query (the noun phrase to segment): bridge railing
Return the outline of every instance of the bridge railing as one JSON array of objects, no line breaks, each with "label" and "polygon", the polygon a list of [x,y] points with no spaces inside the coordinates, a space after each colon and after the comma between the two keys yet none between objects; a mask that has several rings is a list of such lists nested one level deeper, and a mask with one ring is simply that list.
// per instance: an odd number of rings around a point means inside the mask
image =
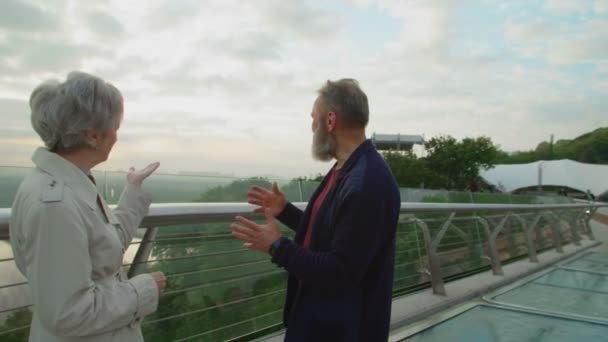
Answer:
[{"label": "bridge railing", "polygon": [[[247,340],[280,329],[287,274],[269,262],[269,256],[244,249],[241,243],[230,236],[229,224],[237,214],[258,220],[262,217],[252,213],[253,206],[241,203],[176,203],[152,205],[149,215],[143,221],[139,236],[127,251],[124,266],[129,275],[160,270],[168,275],[168,286],[156,313],[147,317],[143,324],[146,341],[227,340]],[[536,205],[524,204],[414,203],[403,202],[396,240],[397,245],[394,284],[394,296],[430,286],[437,295],[447,295],[443,282],[488,269],[501,276],[503,263],[527,257],[530,262],[538,262],[537,253],[547,249],[562,250],[564,243],[579,244],[581,239],[594,239],[588,220],[597,208],[608,205],[593,203]],[[27,340],[31,310],[27,281],[16,272],[10,249],[5,241],[5,254],[0,255],[0,271],[3,275],[0,285],[0,299],[7,298],[12,300],[0,302],[0,339],[10,338]],[[0,240],[7,240],[10,209],[0,209]],[[292,232],[284,229],[285,236],[293,236]],[[302,209],[304,202],[296,203]]]}]

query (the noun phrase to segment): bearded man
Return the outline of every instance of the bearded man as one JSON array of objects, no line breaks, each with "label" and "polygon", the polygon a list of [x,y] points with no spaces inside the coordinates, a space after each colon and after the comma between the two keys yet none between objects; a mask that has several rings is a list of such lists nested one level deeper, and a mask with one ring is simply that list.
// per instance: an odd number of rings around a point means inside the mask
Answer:
[{"label": "bearded man", "polygon": [[[237,217],[238,222],[231,225],[233,236],[245,242],[244,246],[250,249],[270,254],[272,262],[286,270],[289,276],[283,322],[287,328],[284,341],[371,341],[387,341],[389,332],[395,248],[395,236],[400,207],[399,189],[389,168],[370,140],[366,139],[365,129],[369,119],[369,109],[367,97],[355,79],[342,79],[334,82],[328,80],[319,91],[312,110],[313,155],[317,160],[335,162],[313,195],[304,211],[289,203],[276,184],[269,190],[254,185],[248,195],[250,203],[257,206],[256,211],[265,213],[266,224],[258,224],[242,217]],[[297,233],[294,240],[282,236],[276,218]]]}]

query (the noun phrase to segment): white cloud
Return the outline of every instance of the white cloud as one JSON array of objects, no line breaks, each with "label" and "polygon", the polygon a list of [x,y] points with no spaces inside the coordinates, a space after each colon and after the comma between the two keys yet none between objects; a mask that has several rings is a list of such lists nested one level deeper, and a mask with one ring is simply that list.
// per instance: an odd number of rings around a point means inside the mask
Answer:
[{"label": "white cloud", "polygon": [[588,13],[591,9],[592,3],[588,0],[545,0],[543,6],[545,10],[549,13],[557,15],[565,16],[576,15],[580,15]]},{"label": "white cloud", "polygon": [[606,59],[608,53],[608,18],[596,18],[577,23],[569,24],[540,19],[533,22],[516,22],[510,21],[505,24],[505,34],[515,45],[518,53],[527,58],[541,58],[548,62],[556,64],[573,64],[591,62],[599,62]]},{"label": "white cloud", "polygon": [[446,43],[449,24],[449,10],[454,6],[455,2],[450,3],[437,1],[398,1],[387,0],[383,1],[379,1],[379,7],[388,11],[394,16],[402,19],[402,29],[400,38],[397,45],[409,53],[415,53],[421,50],[427,52],[436,48],[441,48],[441,45]]},{"label": "white cloud", "polygon": [[604,14],[608,13],[608,0],[595,0],[594,2],[593,9],[594,7],[594,12],[598,14]]},{"label": "white cloud", "polygon": [[6,98],[0,98],[0,122],[2,122],[2,126],[0,126],[0,150],[2,154],[2,165],[12,165],[21,166],[29,164],[30,157],[32,152],[35,147],[40,145],[40,140],[30,127],[30,123],[29,108],[27,102],[22,100]]},{"label": "white cloud", "polygon": [[112,37],[114,39],[124,34],[124,29],[122,24],[115,18],[111,14],[98,11],[91,11],[85,16],[88,22],[91,30],[97,34],[104,36]]},{"label": "white cloud", "polygon": [[0,2],[0,29],[4,29],[29,32],[53,29],[58,26],[58,20],[50,13],[36,6],[20,0],[4,0]]},{"label": "white cloud", "polygon": [[[33,12],[46,15],[55,26],[31,30],[0,27],[0,96],[26,101],[32,89],[46,77],[64,78],[68,70],[81,69],[100,75],[117,86],[125,95],[125,119],[113,156],[102,168],[121,169],[159,159],[165,172],[183,170],[231,173],[239,175],[282,174],[286,177],[316,174],[330,167],[310,159],[310,112],[317,90],[326,79],[357,77],[370,100],[371,114],[368,132],[436,135],[447,134],[459,137],[486,135],[508,150],[532,148],[551,133],[562,138],[573,138],[602,124],[608,101],[602,99],[606,89],[606,17],[580,17],[580,10],[546,2],[547,10],[577,19],[572,21],[545,17],[534,19],[535,15],[522,1],[501,2],[504,21],[480,23],[504,29],[504,36],[495,36],[496,41],[459,35],[459,29],[478,16],[467,13],[469,1],[420,1],[356,0],[337,2],[290,2],[278,0],[242,1],[233,0],[175,1],[154,0],[87,2],[52,0]],[[30,128],[26,113],[0,135],[0,151],[5,146],[20,153],[4,160],[27,165],[32,148],[39,143]],[[395,28],[380,27],[375,33],[382,43],[368,49],[352,29],[368,14],[396,23]],[[591,77],[568,69],[581,63],[591,63],[598,72]],[[0,114],[16,106],[0,100]]]}]

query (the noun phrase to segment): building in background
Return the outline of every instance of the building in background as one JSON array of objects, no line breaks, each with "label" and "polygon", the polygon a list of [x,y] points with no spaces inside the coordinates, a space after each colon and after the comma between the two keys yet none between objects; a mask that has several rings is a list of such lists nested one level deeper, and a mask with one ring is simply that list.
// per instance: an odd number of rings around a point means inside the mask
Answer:
[{"label": "building in background", "polygon": [[608,189],[608,165],[582,163],[566,159],[558,160],[540,161],[524,164],[501,164],[487,170],[481,170],[480,175],[484,181],[505,192],[514,193],[548,193],[558,195],[565,195],[573,197],[585,198],[589,197],[594,198],[606,193]]},{"label": "building in background", "polygon": [[373,133],[371,139],[377,150],[382,151],[407,151],[416,153],[421,151],[414,150],[414,146],[419,145],[423,151],[424,149],[424,137],[420,135],[392,134],[381,134]]}]

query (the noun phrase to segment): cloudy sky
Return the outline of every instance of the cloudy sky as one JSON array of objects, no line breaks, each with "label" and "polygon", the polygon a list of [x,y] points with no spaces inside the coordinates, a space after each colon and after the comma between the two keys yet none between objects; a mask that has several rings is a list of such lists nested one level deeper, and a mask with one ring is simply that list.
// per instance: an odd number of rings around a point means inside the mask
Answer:
[{"label": "cloudy sky", "polygon": [[369,97],[371,113],[368,133],[422,134],[427,138],[447,133],[458,138],[486,135],[506,151],[527,150],[554,134],[556,139],[567,139],[608,124],[608,0],[522,0],[518,1],[462,0],[301,0],[141,0],[137,1],[1,0],[0,11],[0,165],[30,165],[31,151],[41,143],[29,126],[28,96],[36,85],[48,78],[63,79],[70,70],[82,70],[99,75],[119,87],[126,98],[125,120],[110,160],[98,168],[115,170],[159,159],[163,172],[196,171],[227,173],[241,176],[271,174],[285,177],[304,176],[325,172],[330,165],[313,161],[310,155],[310,112],[317,90],[326,79],[357,78]]}]

